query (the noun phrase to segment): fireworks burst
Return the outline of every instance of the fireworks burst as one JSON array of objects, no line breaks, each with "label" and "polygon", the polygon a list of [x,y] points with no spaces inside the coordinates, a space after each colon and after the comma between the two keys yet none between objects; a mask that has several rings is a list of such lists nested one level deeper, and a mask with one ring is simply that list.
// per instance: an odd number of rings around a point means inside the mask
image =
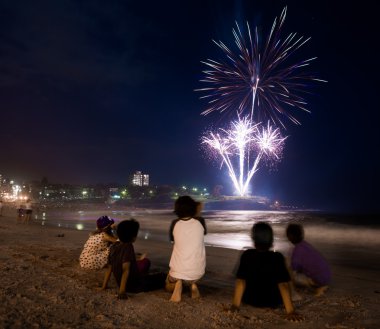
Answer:
[{"label": "fireworks burst", "polygon": [[269,120],[276,124],[280,124],[285,128],[282,118],[286,117],[296,124],[301,124],[285,107],[297,108],[309,112],[306,107],[307,103],[303,97],[306,84],[311,81],[326,81],[319,79],[300,70],[311,63],[316,57],[303,60],[292,64],[288,63],[289,57],[311,39],[291,33],[283,39],[281,33],[286,14],[286,6],[279,17],[274,20],[271,30],[265,42],[261,41],[256,27],[252,36],[248,22],[247,26],[248,42],[243,35],[242,31],[237,23],[233,33],[238,52],[234,52],[221,41],[215,43],[224,53],[226,60],[217,61],[209,59],[203,63],[210,68],[204,72],[205,78],[201,81],[206,83],[210,86],[196,90],[207,93],[200,98],[208,99],[208,108],[201,114],[206,115],[214,111],[223,112],[232,110],[240,115],[249,113],[250,119],[256,122]]},{"label": "fireworks burst", "polygon": [[[231,123],[230,129],[219,129],[217,133],[209,132],[207,136],[202,137],[202,143],[206,144],[212,150],[222,157],[222,162],[228,169],[229,175],[239,195],[243,196],[247,194],[248,186],[250,181],[257,170],[260,162],[264,157],[275,160],[279,160],[281,156],[285,139],[281,134],[278,128],[275,128],[268,123],[266,127],[259,124],[255,124],[248,116]],[[249,160],[254,155],[255,159],[251,167]]]}]

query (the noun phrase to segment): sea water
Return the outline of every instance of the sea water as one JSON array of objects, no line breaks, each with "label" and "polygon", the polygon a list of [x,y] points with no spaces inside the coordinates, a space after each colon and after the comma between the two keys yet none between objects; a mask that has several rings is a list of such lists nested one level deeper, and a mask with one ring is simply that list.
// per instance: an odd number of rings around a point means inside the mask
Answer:
[{"label": "sea water", "polygon": [[[334,244],[352,245],[356,247],[365,246],[369,244],[380,244],[380,224],[379,216],[357,216],[333,214],[328,214],[317,211],[291,211],[237,210],[206,210],[202,214],[206,221],[208,233],[205,237],[205,243],[209,246],[229,248],[241,250],[252,246],[251,233],[252,226],[259,221],[269,222],[273,228],[275,239],[273,248],[285,252],[289,245],[285,233],[287,224],[291,222],[297,222],[304,225],[307,237],[313,240],[320,240]],[[171,221],[176,218],[172,210],[141,209],[135,208],[115,209],[106,206],[98,208],[69,209],[65,208],[39,210],[34,213],[34,222],[44,225],[79,230],[92,231],[96,229],[96,219],[104,215],[110,216],[117,223],[125,219],[133,218],[140,222],[139,239],[158,241],[169,241],[169,229]]]}]

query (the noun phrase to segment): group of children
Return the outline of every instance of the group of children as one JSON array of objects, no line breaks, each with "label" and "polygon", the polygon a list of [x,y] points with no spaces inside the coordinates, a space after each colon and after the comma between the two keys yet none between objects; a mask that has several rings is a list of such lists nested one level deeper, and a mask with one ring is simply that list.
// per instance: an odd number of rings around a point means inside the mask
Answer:
[{"label": "group of children", "polygon": [[[127,292],[137,292],[148,291],[163,288],[172,293],[170,301],[175,302],[181,301],[183,286],[189,286],[192,298],[201,297],[196,283],[204,276],[206,265],[206,254],[204,240],[204,236],[207,232],[205,221],[200,215],[201,204],[188,196],[183,196],[176,199],[174,211],[178,218],[171,223],[170,230],[170,238],[173,243],[173,248],[170,260],[168,273],[149,273],[150,262],[145,255],[139,255],[135,253],[133,243],[136,239],[139,229],[139,223],[133,219],[120,222],[117,226],[116,237],[113,232],[114,221],[105,215],[97,220],[97,230],[88,239],[80,256],[80,264],[83,268],[94,269],[107,268],[101,289],[106,289],[112,272],[119,287],[118,298],[123,299],[127,298]],[[252,238],[255,248],[246,250],[242,253],[236,275],[236,282],[232,305],[228,310],[235,311],[240,308],[241,302],[258,307],[276,307],[284,305],[288,320],[299,321],[303,318],[295,312],[292,299],[297,294],[294,287],[299,284],[315,289],[315,294],[320,295],[324,293],[330,283],[331,273],[327,263],[320,253],[304,240],[304,234],[302,226],[298,224],[289,224],[286,231],[287,237],[294,246],[290,261],[288,265],[282,254],[271,250],[273,243],[273,231],[270,225],[261,221],[252,226]]]}]

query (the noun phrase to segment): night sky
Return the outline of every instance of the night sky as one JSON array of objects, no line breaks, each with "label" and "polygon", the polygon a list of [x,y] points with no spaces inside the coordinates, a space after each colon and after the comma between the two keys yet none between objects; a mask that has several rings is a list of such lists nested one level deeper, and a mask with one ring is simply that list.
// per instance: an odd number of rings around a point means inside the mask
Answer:
[{"label": "night sky", "polygon": [[219,170],[218,164],[209,161],[200,148],[200,137],[211,125],[227,123],[221,114],[200,115],[207,105],[194,90],[204,86],[199,81],[205,68],[201,60],[222,58],[221,52],[210,40],[221,40],[233,48],[232,28],[237,20],[241,25],[246,21],[268,33],[275,17],[279,16],[284,6],[289,6],[284,28],[284,33],[297,32],[313,39],[299,51],[303,58],[318,57],[310,69],[328,83],[311,85],[307,99],[311,115],[299,111],[297,117],[302,123],[300,127],[289,123],[285,132],[288,136],[282,161],[274,172],[262,167],[253,180],[253,193],[294,205],[347,212],[380,210],[379,193],[380,180],[378,83],[379,69],[377,48],[379,40],[378,15],[374,1],[273,1],[265,0],[235,1],[229,0],[149,1],[54,0],[34,1],[0,0],[0,173],[5,176],[25,180],[39,180],[45,175],[50,182],[91,184],[112,182],[127,183],[129,177],[136,169],[149,173],[152,184],[195,185],[211,189],[218,184],[223,185],[225,194],[233,193],[225,169]]}]

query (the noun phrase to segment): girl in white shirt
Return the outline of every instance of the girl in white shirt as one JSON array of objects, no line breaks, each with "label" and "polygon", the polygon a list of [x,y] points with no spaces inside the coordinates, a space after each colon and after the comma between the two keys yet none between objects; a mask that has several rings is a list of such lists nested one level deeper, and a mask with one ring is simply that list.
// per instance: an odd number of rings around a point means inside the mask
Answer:
[{"label": "girl in white shirt", "polygon": [[169,265],[170,269],[166,283],[166,291],[173,292],[170,301],[177,302],[181,301],[182,289],[183,283],[191,286],[191,292],[192,298],[196,298],[200,297],[199,291],[196,283],[205,274],[206,258],[204,239],[205,228],[196,217],[199,203],[195,201],[189,196],[183,196],[176,199],[174,211],[179,218],[172,222],[171,229],[174,245]]}]

